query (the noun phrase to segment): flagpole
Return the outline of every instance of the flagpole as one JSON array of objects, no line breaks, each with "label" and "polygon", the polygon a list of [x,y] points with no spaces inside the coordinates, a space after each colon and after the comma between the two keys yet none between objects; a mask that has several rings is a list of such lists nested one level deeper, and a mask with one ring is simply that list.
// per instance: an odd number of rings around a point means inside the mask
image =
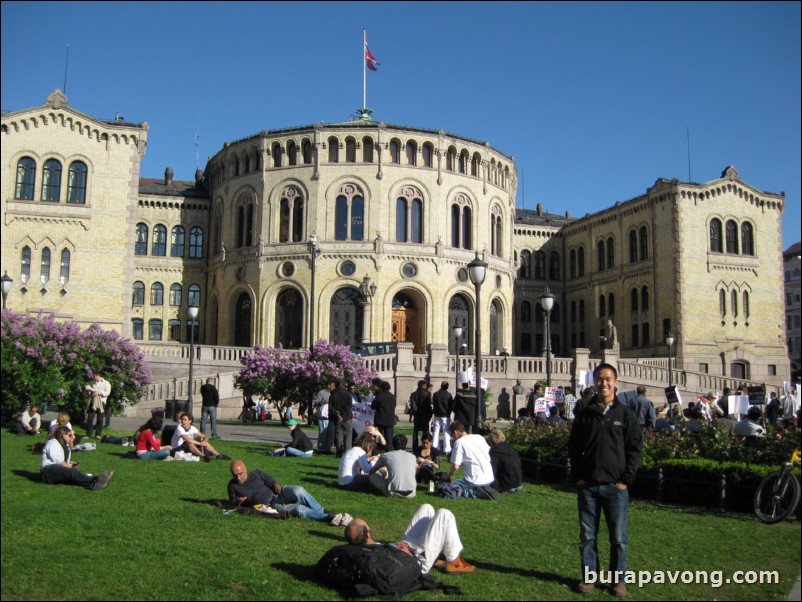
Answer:
[{"label": "flagpole", "polygon": [[363,70],[363,109],[367,108],[366,107],[366,54],[365,49],[367,45],[366,34],[366,30],[367,29],[363,28],[363,43],[362,52],[363,56],[362,60]]}]

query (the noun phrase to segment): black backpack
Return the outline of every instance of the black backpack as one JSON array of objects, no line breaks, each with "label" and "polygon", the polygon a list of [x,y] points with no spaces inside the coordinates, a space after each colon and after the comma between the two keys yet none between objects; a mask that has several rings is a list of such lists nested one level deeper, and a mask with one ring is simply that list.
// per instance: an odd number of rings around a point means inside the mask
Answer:
[{"label": "black backpack", "polygon": [[390,545],[379,544],[370,546],[344,545],[334,547],[323,556],[315,567],[315,576],[317,580],[341,590],[347,590],[359,596],[376,596],[393,598],[422,589],[444,589],[446,593],[459,593],[458,588],[448,587],[438,583],[433,576],[421,574],[421,565],[415,558]]}]

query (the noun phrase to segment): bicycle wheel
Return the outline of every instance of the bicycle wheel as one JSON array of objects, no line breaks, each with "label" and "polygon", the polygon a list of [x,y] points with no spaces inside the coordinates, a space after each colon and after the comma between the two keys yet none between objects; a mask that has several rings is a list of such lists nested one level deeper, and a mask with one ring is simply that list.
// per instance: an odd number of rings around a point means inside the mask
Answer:
[{"label": "bicycle wheel", "polygon": [[755,513],[762,522],[770,524],[779,522],[787,518],[796,508],[800,499],[800,485],[795,476],[789,471],[782,470],[774,472],[765,477],[759,485],[754,497],[754,505]]}]

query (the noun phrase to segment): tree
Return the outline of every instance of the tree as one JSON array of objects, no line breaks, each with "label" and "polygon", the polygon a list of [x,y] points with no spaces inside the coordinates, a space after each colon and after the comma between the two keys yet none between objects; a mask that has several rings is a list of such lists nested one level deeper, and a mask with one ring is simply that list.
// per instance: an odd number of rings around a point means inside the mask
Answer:
[{"label": "tree", "polygon": [[249,394],[264,393],[277,401],[288,399],[295,401],[305,400],[324,387],[330,378],[336,378],[343,382],[352,382],[361,388],[366,388],[377,373],[365,366],[361,359],[352,353],[349,347],[321,340],[317,342],[312,350],[306,349],[301,352],[292,352],[277,348],[256,346],[253,352],[249,353],[240,360],[243,366],[236,380],[237,385]]},{"label": "tree", "polygon": [[9,421],[31,404],[47,403],[58,406],[76,418],[84,414],[88,396],[84,388],[89,382],[93,372],[100,371],[113,388],[108,401],[108,409],[113,412],[124,404],[135,405],[140,399],[142,387],[150,383],[150,369],[136,345],[115,331],[107,331],[95,323],[83,331],[76,322],[56,322],[55,317],[29,316],[3,310],[0,325],[2,384],[1,407],[3,421]]}]

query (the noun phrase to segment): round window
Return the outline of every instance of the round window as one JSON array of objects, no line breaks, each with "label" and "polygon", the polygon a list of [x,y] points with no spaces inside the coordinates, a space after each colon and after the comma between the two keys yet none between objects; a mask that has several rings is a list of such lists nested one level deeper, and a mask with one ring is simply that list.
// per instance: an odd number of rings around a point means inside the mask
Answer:
[{"label": "round window", "polygon": [[285,277],[290,277],[294,275],[295,271],[295,267],[293,263],[288,261],[282,264],[281,269],[281,275]]},{"label": "round window", "polygon": [[463,267],[464,268],[459,268],[457,272],[457,278],[459,282],[464,283],[468,281],[469,280],[469,276],[468,271],[467,269]]},{"label": "round window", "polygon": [[351,276],[356,272],[356,268],[355,264],[351,261],[344,261],[340,267],[340,273],[344,276]]},{"label": "round window", "polygon": [[402,273],[404,277],[409,278],[414,278],[417,274],[417,266],[412,263],[405,263],[402,268]]}]

